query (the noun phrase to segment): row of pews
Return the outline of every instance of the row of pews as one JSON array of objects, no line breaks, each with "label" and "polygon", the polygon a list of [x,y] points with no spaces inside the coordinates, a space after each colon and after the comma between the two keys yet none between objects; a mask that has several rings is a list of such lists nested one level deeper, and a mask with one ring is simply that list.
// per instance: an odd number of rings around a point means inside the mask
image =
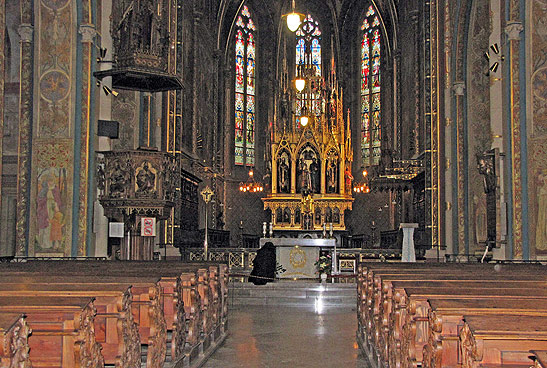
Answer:
[{"label": "row of pews", "polygon": [[131,368],[144,366],[148,368],[173,367],[190,367],[198,365],[226,336],[227,320],[228,269],[225,264],[201,263],[187,264],[175,261],[148,262],[130,261],[31,261],[22,263],[0,263],[0,367],[77,367],[95,368],[104,367]]},{"label": "row of pews", "polygon": [[357,337],[360,347],[376,367],[404,368],[425,367],[531,367],[547,367],[547,267],[540,265],[506,264],[386,263],[364,263],[359,266],[357,283],[358,301],[358,326]]}]

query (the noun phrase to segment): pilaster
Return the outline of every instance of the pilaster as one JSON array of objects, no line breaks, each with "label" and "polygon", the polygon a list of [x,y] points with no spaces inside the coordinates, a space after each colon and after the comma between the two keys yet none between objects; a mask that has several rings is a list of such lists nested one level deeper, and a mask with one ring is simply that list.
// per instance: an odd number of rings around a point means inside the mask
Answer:
[{"label": "pilaster", "polygon": [[32,19],[32,7],[30,1],[21,1],[21,19],[22,23],[19,27],[20,43],[20,68],[19,123],[17,189],[16,249],[16,255],[24,256],[28,254],[28,245],[29,207],[31,164],[33,93],[33,40],[34,29],[33,25],[29,23]]}]

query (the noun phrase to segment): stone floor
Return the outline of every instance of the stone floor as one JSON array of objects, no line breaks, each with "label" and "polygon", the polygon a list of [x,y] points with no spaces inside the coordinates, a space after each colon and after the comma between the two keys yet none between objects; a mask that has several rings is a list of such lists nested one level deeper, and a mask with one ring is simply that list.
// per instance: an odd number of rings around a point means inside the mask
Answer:
[{"label": "stone floor", "polygon": [[267,306],[231,306],[228,324],[229,335],[224,343],[209,359],[202,367],[211,368],[257,367],[255,368],[308,367],[364,368],[369,366],[365,357],[360,352],[355,338],[357,326],[355,307],[341,307]]}]

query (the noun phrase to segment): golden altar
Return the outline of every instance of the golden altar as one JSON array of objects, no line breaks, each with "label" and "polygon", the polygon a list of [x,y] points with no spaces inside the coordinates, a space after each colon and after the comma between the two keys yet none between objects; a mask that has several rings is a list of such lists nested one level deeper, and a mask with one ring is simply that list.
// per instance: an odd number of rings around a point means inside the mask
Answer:
[{"label": "golden altar", "polygon": [[[264,210],[271,210],[271,220],[274,230],[322,230],[326,224],[334,230],[345,230],[345,210],[352,210],[352,179],[351,166],[353,159],[349,110],[345,119],[343,108],[343,93],[337,82],[333,61],[332,68],[328,80],[315,73],[313,67],[307,74],[315,75],[309,79],[305,90],[298,92],[288,86],[288,75],[283,76],[283,92],[277,98],[278,110],[270,127],[268,149],[268,162],[271,181],[271,192],[263,198]],[[307,119],[302,121],[305,114]]]}]

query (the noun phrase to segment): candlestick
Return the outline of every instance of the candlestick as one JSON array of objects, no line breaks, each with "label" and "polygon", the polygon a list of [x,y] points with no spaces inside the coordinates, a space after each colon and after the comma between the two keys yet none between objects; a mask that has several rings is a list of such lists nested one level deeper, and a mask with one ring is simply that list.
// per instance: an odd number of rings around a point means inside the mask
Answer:
[{"label": "candlestick", "polygon": [[266,238],[267,228],[267,222],[263,222],[263,238]]},{"label": "candlestick", "polygon": [[269,237],[272,238],[273,236],[273,224],[271,221],[269,224]]}]

